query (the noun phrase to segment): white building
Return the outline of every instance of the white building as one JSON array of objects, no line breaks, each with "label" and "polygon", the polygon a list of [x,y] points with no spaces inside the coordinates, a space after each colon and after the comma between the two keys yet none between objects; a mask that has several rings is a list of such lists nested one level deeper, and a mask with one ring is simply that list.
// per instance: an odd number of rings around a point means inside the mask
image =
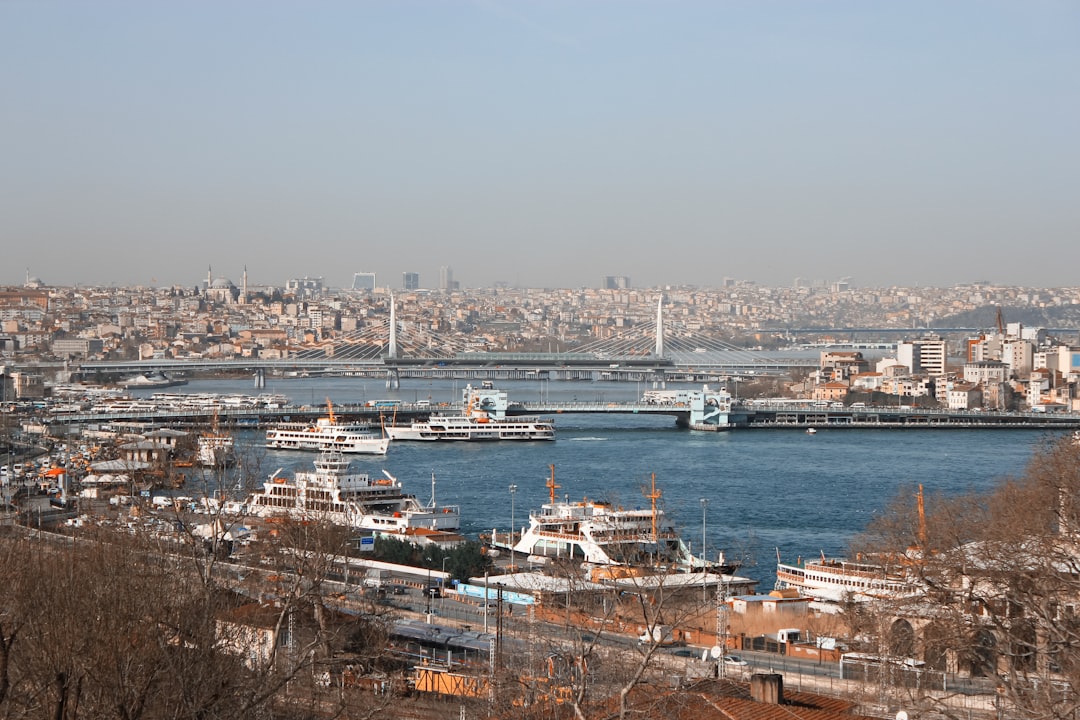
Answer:
[{"label": "white building", "polygon": [[953,383],[948,392],[948,408],[951,410],[966,410],[982,406],[982,394],[978,385],[970,383]]},{"label": "white building", "polygon": [[944,339],[934,336],[925,338],[909,341],[903,341],[897,344],[897,360],[908,368],[912,374],[923,374],[933,377],[943,376],[946,371],[946,347]]}]

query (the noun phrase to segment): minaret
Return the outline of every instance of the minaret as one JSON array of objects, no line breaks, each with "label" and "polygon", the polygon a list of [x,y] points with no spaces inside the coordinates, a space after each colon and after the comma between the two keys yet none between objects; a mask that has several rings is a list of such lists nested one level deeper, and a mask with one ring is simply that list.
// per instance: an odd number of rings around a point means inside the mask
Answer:
[{"label": "minaret", "polygon": [[246,304],[248,299],[248,281],[246,263],[244,266],[242,280],[242,287],[240,300],[240,304]]},{"label": "minaret", "polygon": [[393,293],[391,291],[390,296],[389,340],[388,353],[388,357],[396,359],[398,355],[397,350],[396,319],[395,306]]},{"label": "minaret", "polygon": [[659,358],[664,358],[664,334],[662,308],[662,301],[663,297],[662,294],[658,300],[656,323],[656,336],[654,354]]},{"label": "minaret", "polygon": [[211,288],[213,283],[212,276],[212,267],[208,264],[208,271],[206,283],[206,289],[208,292]]}]

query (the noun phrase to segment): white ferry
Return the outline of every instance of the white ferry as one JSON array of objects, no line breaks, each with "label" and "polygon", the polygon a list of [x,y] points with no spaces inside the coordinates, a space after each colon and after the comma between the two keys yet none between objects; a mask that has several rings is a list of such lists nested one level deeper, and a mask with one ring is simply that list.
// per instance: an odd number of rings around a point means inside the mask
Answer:
[{"label": "white ferry", "polygon": [[537,417],[506,417],[507,393],[490,388],[475,389],[470,385],[463,390],[463,414],[455,416],[433,415],[425,420],[415,420],[407,425],[389,425],[385,431],[394,441],[468,441],[520,440],[529,441],[555,440],[554,424],[549,420],[543,420]]},{"label": "white ferry", "polygon": [[232,463],[235,457],[234,438],[230,435],[218,432],[209,432],[198,437],[198,464],[208,467],[221,467]]},{"label": "white ferry", "polygon": [[[777,589],[795,588],[802,596],[832,604],[848,601],[863,602],[911,597],[923,591],[916,574],[909,571],[918,565],[922,552],[918,547],[911,547],[903,556],[893,559],[888,565],[863,561],[861,557],[854,561],[826,557],[822,551],[820,559],[806,560],[799,559],[793,564],[782,563],[777,549]],[[916,495],[919,524],[919,546],[925,547],[926,539],[925,511],[922,485],[920,484]]]},{"label": "white ferry", "polygon": [[126,389],[135,389],[160,388],[187,385],[188,381],[185,379],[171,377],[162,372],[146,373],[133,376],[122,381],[121,386]]},{"label": "white ferry", "polygon": [[438,506],[435,500],[435,479],[432,475],[432,498],[428,505],[421,505],[414,495],[405,493],[400,482],[387,472],[383,478],[373,478],[365,473],[350,472],[349,461],[337,452],[320,453],[314,464],[314,471],[296,471],[291,480],[281,477],[279,468],[263,485],[261,490],[249,496],[246,505],[252,515],[265,518],[278,517],[304,521],[321,521],[378,534],[400,535],[412,539],[418,537],[433,540],[433,535],[456,535],[460,527],[460,511],[457,505]]},{"label": "white ferry", "polygon": [[368,425],[360,424],[339,423],[334,415],[332,406],[328,405],[329,417],[317,419],[315,423],[283,423],[266,430],[266,447],[276,449],[330,451],[353,454],[369,454],[382,455],[387,453],[391,438],[375,432]]},{"label": "white ferry", "polygon": [[662,509],[656,506],[661,494],[656,488],[653,475],[651,492],[645,495],[652,503],[648,509],[623,509],[606,502],[557,500],[554,491],[560,487],[555,482],[553,464],[547,486],[551,500],[529,515],[529,526],[513,546],[513,551],[534,559],[561,558],[597,565],[660,569],[665,568],[678,572],[703,571],[726,574],[736,569],[738,563],[727,563],[721,554],[719,562],[715,563],[693,556]]},{"label": "white ferry", "polygon": [[777,588],[795,588],[802,596],[828,603],[838,603],[846,601],[865,602],[880,599],[896,599],[911,596],[918,592],[918,585],[901,568],[891,569],[881,565],[841,559],[827,558],[823,555],[820,559],[801,561],[791,564],[777,563]]}]

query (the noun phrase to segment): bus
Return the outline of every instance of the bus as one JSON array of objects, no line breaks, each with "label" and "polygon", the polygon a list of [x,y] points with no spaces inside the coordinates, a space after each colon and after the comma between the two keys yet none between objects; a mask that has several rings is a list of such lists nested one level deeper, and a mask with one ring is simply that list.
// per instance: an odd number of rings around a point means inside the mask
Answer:
[{"label": "bus", "polygon": [[854,680],[866,682],[886,682],[894,685],[912,688],[946,689],[945,673],[928,669],[923,661],[913,658],[850,652],[840,655],[840,679]]}]

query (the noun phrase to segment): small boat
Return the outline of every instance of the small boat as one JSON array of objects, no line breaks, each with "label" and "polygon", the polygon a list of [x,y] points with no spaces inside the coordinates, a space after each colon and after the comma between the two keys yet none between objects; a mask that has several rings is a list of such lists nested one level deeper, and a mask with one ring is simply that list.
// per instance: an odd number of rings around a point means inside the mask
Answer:
[{"label": "small boat", "polygon": [[817,433],[816,429],[812,427],[806,429],[806,434],[812,435]]}]

